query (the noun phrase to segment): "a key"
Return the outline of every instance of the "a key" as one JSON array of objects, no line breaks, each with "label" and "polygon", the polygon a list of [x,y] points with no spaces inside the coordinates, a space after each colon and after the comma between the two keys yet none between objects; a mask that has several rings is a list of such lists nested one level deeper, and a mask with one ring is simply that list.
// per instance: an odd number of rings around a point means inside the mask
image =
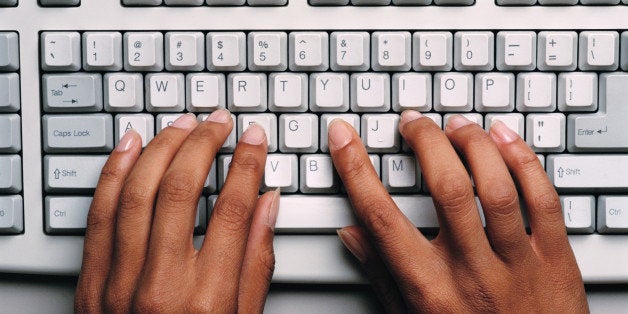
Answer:
[{"label": "a key", "polygon": [[144,81],[142,75],[137,73],[107,73],[104,77],[104,107],[107,112],[141,112],[144,108]]},{"label": "a key", "polygon": [[573,196],[561,196],[560,198],[564,216],[564,220],[568,233],[572,234],[576,234],[580,233],[585,234],[590,234],[594,232],[595,228],[595,220],[596,206],[595,197],[586,195],[578,196],[580,195]]},{"label": "a key", "polygon": [[114,144],[113,137],[113,118],[108,114],[88,114],[84,115],[45,115],[42,117],[43,139],[43,145],[44,151],[49,153],[72,152],[110,152],[113,148]]},{"label": "a key", "polygon": [[23,203],[22,196],[18,195],[0,196],[0,234],[18,234],[24,231],[23,211]]},{"label": "a key", "polygon": [[351,74],[351,109],[355,112],[387,112],[390,108],[390,77],[388,74],[380,73],[360,73],[360,74]]},{"label": "a key", "polygon": [[329,67],[329,35],[325,32],[291,32],[289,38],[289,68],[293,71],[326,71]]},{"label": "a key", "polygon": [[313,153],[317,151],[319,143],[318,134],[318,117],[313,114],[284,114],[279,117],[279,149],[281,152],[306,153]]},{"label": "a key", "polygon": [[372,57],[371,55],[372,69],[375,71],[408,71],[411,67],[411,36],[409,32],[374,32],[372,35]]},{"label": "a key", "polygon": [[583,155],[548,155],[546,162],[547,173],[550,179],[559,191],[593,191],[597,190],[612,191],[624,191],[628,189],[628,155]]},{"label": "a key", "polygon": [[17,33],[13,32],[0,32],[0,71],[15,71],[19,69],[19,41]]},{"label": "a key", "polygon": [[73,73],[71,74],[45,74],[42,76],[43,102],[44,111],[51,112],[92,112],[101,111],[103,107],[102,98],[102,79],[101,74],[89,73]]},{"label": "a key", "polygon": [[329,155],[301,155],[300,160],[300,191],[303,193],[337,193],[339,189],[338,179],[334,169],[333,163]]},{"label": "a key", "polygon": [[515,106],[515,76],[511,73],[480,73],[475,76],[475,109],[480,112],[506,112],[513,111]]},{"label": "a key", "polygon": [[229,74],[227,79],[228,83],[228,109],[235,112],[262,112],[267,110],[267,79],[266,74],[258,73],[242,73],[240,74]]},{"label": "a key", "polygon": [[606,195],[598,197],[598,210],[597,231],[600,233],[628,233],[628,196],[607,196]]},{"label": "a key", "polygon": [[473,107],[473,76],[469,73],[438,73],[434,75],[434,109],[438,111],[458,111],[460,112],[471,111]]},{"label": "a key", "polygon": [[164,47],[163,38],[163,34],[159,32],[128,32],[124,34],[123,41],[125,58],[124,59],[124,67],[126,71],[161,71],[164,67],[164,57],[163,53]]},{"label": "a key", "polygon": [[310,110],[316,112],[343,112],[349,110],[349,75],[345,73],[317,73],[310,75]]},{"label": "a key", "polygon": [[83,68],[88,71],[119,71],[123,68],[122,45],[122,35],[118,32],[86,32],[82,34],[83,56]]},{"label": "a key", "polygon": [[[237,136],[236,138],[237,130],[237,125],[238,125],[236,117],[233,113],[231,115],[233,126],[230,133],[223,144],[221,148],[220,152],[225,153],[230,153],[234,151],[237,143]],[[208,118],[210,114],[202,114],[198,115],[197,120],[200,122],[204,121]]]},{"label": "a key", "polygon": [[460,71],[491,71],[494,67],[494,34],[491,32],[457,32],[454,37],[454,67]]},{"label": "a key", "polygon": [[91,156],[58,156],[48,155],[44,157],[44,189],[48,192],[90,192],[94,190],[97,184],[101,170],[109,156],[89,155]]},{"label": "a key", "polygon": [[262,192],[274,190],[276,188],[280,188],[282,192],[287,192],[289,193],[297,191],[299,187],[298,182],[298,160],[296,155],[290,154],[269,154],[266,159],[265,171],[261,186],[261,190]]},{"label": "a key", "polygon": [[382,158],[382,181],[384,185],[389,192],[412,192],[417,193],[420,191],[421,177],[418,165],[414,156],[404,155],[384,155]]},{"label": "a key", "polygon": [[251,71],[284,71],[288,68],[287,55],[287,34],[284,32],[252,32],[248,34],[248,66]]},{"label": "a key", "polygon": [[580,33],[579,46],[579,69],[587,71],[591,70],[600,71],[613,71],[617,69],[619,65],[619,34],[616,32],[599,32],[585,31]]},{"label": "a key", "polygon": [[569,72],[559,74],[558,79],[558,109],[561,111],[593,111],[597,110],[598,100],[598,76],[596,73],[584,72]]},{"label": "a key", "polygon": [[240,139],[248,127],[253,124],[256,124],[260,126],[264,129],[267,138],[268,148],[268,152],[275,152],[277,149],[277,119],[274,114],[266,113],[260,114],[240,114],[238,117],[238,139]]},{"label": "a key", "polygon": [[0,153],[18,153],[21,149],[21,123],[20,116],[16,114],[0,114],[0,134],[3,134],[0,137]]},{"label": "a key", "polygon": [[565,135],[566,121],[564,114],[560,113],[549,113],[545,114],[528,114],[526,118],[527,131],[526,134],[526,141],[535,152],[560,152],[564,151],[566,144]]},{"label": "a key", "polygon": [[576,32],[539,32],[538,37],[538,55],[537,57],[538,69],[542,71],[571,71],[576,70],[578,41],[578,36]]},{"label": "a key", "polygon": [[199,32],[167,32],[165,38],[165,44],[166,48],[165,55],[165,68],[169,71],[202,71],[205,67],[205,38],[203,34]]},{"label": "a key", "polygon": [[41,69],[47,71],[77,71],[81,69],[81,38],[78,32],[43,32],[40,37],[42,45],[41,54]]},{"label": "a key", "polygon": [[179,118],[185,114],[181,113],[179,114],[158,114],[156,118],[156,129],[157,133],[161,132],[164,129],[170,126]]},{"label": "a key", "polygon": [[502,122],[522,138],[525,136],[524,129],[524,115],[517,113],[508,113],[506,114],[487,114],[485,117],[485,123],[484,123],[486,131],[489,131],[493,123],[498,120]]},{"label": "a key", "polygon": [[185,95],[184,78],[183,74],[175,73],[155,73],[146,75],[145,81],[146,99],[146,109],[150,112],[175,112],[182,111],[185,107]]},{"label": "a key", "polygon": [[20,109],[21,105],[20,98],[20,82],[18,73],[2,73],[0,76],[0,112],[16,112]]},{"label": "a key", "polygon": [[203,112],[214,111],[221,108],[226,108],[226,85],[224,73],[212,73],[208,74],[202,73],[192,73],[187,75],[186,80],[186,107],[188,111],[195,112]]},{"label": "a key", "polygon": [[628,106],[626,106],[626,99],[628,99],[628,74],[621,72],[605,73],[600,75],[599,94],[599,108],[596,113],[586,114],[572,114],[568,116],[567,132],[568,144],[567,143],[568,150],[573,152],[592,151],[604,151],[608,152],[613,151],[617,152],[624,151],[628,151],[628,133],[626,130],[626,119],[628,116]]},{"label": "a key", "polygon": [[306,74],[292,73],[273,73],[269,75],[269,101],[268,105],[271,111],[276,112],[288,111],[291,112],[305,112],[308,108],[308,91],[309,81]]},{"label": "a key", "polygon": [[330,45],[331,51],[331,69],[334,71],[365,71],[369,69],[370,65],[370,35],[366,32],[333,32],[331,35],[331,41]]},{"label": "a key", "polygon": [[497,57],[496,66],[499,71],[533,71],[536,67],[537,36],[535,32],[521,32],[503,31],[497,33]]},{"label": "a key", "polygon": [[0,193],[19,193],[22,189],[22,170],[21,157],[18,155],[0,155]]},{"label": "a key", "polygon": [[400,148],[400,136],[398,131],[399,115],[395,114],[366,114],[362,116],[361,125],[362,129],[361,133],[363,142],[368,152],[397,152]]},{"label": "a key", "polygon": [[211,32],[207,34],[207,66],[210,71],[243,71],[246,67],[246,35],[242,32]]},{"label": "a key", "polygon": [[353,126],[357,133],[360,134],[360,117],[356,114],[322,114],[320,121],[320,148],[322,152],[328,152],[328,130],[329,126],[334,119],[341,119]]},{"label": "a key", "polygon": [[417,71],[450,71],[453,66],[453,37],[451,33],[447,32],[415,32],[413,35],[413,43],[414,59],[413,68]]},{"label": "a key", "polygon": [[543,73],[534,72],[530,73],[522,73],[517,76],[517,111],[534,112],[550,112],[556,110],[556,75],[552,73]]},{"label": "a key", "polygon": [[395,73],[392,78],[392,107],[394,111],[399,112],[407,110],[429,111],[432,107],[432,78],[430,74],[418,73]]},{"label": "a key", "polygon": [[155,132],[154,117],[150,114],[119,114],[115,116],[115,141],[117,146],[121,139],[128,131],[133,130],[139,134],[142,140],[142,147],[145,147],[151,141],[154,136]]}]

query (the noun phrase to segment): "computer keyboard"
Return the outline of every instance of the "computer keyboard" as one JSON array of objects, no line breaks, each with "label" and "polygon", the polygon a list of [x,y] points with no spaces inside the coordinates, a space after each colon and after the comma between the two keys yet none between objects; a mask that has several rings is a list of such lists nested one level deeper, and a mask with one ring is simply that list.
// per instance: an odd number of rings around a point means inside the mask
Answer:
[{"label": "computer keyboard", "polygon": [[327,125],[335,118],[345,119],[360,133],[376,170],[402,211],[424,232],[432,235],[439,229],[433,206],[412,153],[396,131],[400,113],[406,109],[420,110],[443,128],[452,114],[459,113],[488,129],[496,119],[504,122],[529,142],[561,196],[569,237],[586,284],[628,283],[628,71],[628,1],[558,1],[374,0],[164,1],[158,0],[0,1],[0,253],[0,273],[76,275],[80,267],[85,219],[101,166],[122,135],[131,128],[139,132],[145,144],[183,113],[194,112],[200,121],[217,108],[228,108],[236,125],[211,170],[199,203],[195,241],[200,244],[212,206],[226,177],[235,143],[249,124],[256,123],[265,128],[270,148],[261,192],[280,186],[284,194],[277,222],[275,283],[309,284],[359,284],[367,282],[335,234],[337,228],[356,223],[327,151]]}]

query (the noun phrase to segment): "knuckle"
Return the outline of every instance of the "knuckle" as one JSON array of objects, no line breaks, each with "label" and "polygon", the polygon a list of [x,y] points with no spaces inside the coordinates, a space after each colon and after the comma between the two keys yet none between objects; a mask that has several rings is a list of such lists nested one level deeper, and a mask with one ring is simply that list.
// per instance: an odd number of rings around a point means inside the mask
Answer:
[{"label": "knuckle", "polygon": [[217,132],[215,125],[206,123],[201,123],[195,128],[193,132],[188,135],[188,140],[195,142],[204,142],[208,140],[214,140],[222,137],[221,132]]},{"label": "knuckle", "polygon": [[103,299],[104,306],[107,313],[119,313],[128,312],[129,308],[130,300],[130,295],[126,294],[126,289],[120,289],[113,287],[108,287],[105,292]]},{"label": "knuckle", "polygon": [[368,171],[369,167],[372,167],[370,160],[363,158],[363,156],[354,152],[350,152],[345,160],[340,162],[338,169],[339,173],[343,178],[346,181],[350,182],[354,181]]},{"label": "knuckle", "polygon": [[98,204],[92,203],[87,217],[86,226],[88,230],[108,230],[115,222],[115,212],[107,209],[103,206]]},{"label": "knuckle", "polygon": [[272,246],[267,248],[259,251],[257,258],[258,260],[258,264],[261,268],[260,270],[260,274],[263,274],[270,283],[270,281],[274,272],[275,266],[275,255]]},{"label": "knuckle", "polygon": [[389,235],[393,234],[393,232],[397,227],[396,219],[388,203],[376,200],[366,200],[369,206],[364,215],[364,224],[371,229],[373,233],[383,238],[387,237]]},{"label": "knuckle", "polygon": [[167,303],[165,298],[158,293],[142,291],[138,293],[134,298],[132,306],[133,312],[138,313],[155,313],[164,312],[168,307]]},{"label": "knuckle", "polygon": [[133,180],[127,182],[123,188],[120,194],[119,201],[120,211],[120,215],[125,215],[125,213],[134,213],[139,209],[152,203],[153,199],[149,187],[139,180]]},{"label": "knuckle", "polygon": [[122,182],[126,176],[126,171],[118,164],[109,159],[107,163],[102,167],[100,175],[100,183],[114,183],[114,184]]},{"label": "knuckle", "polygon": [[235,154],[232,160],[230,168],[229,173],[236,172],[247,174],[247,175],[260,173],[263,172],[264,166],[261,161],[255,153],[251,151],[241,151]]},{"label": "knuckle", "polygon": [[494,180],[491,184],[490,190],[485,190],[480,193],[483,207],[491,210],[497,213],[510,214],[512,210],[518,207],[519,203],[518,194],[511,182],[499,182],[499,180]]},{"label": "knuckle", "polygon": [[215,219],[222,222],[223,228],[237,232],[247,229],[251,219],[250,209],[252,205],[242,198],[236,197],[230,197],[232,198],[221,199],[216,205],[212,219]]},{"label": "knuckle", "polygon": [[174,173],[167,173],[162,180],[160,184],[159,195],[163,200],[170,204],[187,204],[198,201],[198,193],[200,189],[200,183],[196,181],[194,177],[185,172],[176,172]]},{"label": "knuckle", "polygon": [[218,309],[215,308],[207,298],[202,296],[197,296],[199,297],[194,297],[189,300],[186,304],[186,313],[216,313]]},{"label": "knuckle", "polygon": [[179,131],[172,128],[167,128],[163,130],[149,142],[146,148],[147,150],[150,149],[162,150],[177,144],[178,146],[179,142],[175,140],[173,132]]},{"label": "knuckle", "polygon": [[444,173],[436,179],[435,189],[431,191],[440,207],[447,211],[450,211],[454,213],[464,210],[473,205],[475,201],[474,198],[473,190],[470,186],[469,179],[465,176],[461,176],[454,173]]},{"label": "knuckle", "polygon": [[538,158],[530,149],[524,151],[517,154],[515,159],[517,168],[523,169],[524,173],[529,174],[533,174],[537,170],[541,170],[541,165]]},{"label": "knuckle", "polygon": [[549,214],[550,217],[562,217],[562,208],[558,196],[555,191],[549,191],[547,192],[539,193],[533,197],[533,205],[536,211],[540,212],[544,214]]}]

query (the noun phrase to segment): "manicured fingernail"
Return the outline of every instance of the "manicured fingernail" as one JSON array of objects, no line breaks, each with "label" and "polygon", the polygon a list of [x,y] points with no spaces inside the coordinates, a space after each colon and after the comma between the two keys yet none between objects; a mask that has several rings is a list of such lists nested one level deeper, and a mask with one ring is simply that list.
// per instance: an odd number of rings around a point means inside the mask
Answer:
[{"label": "manicured fingernail", "polygon": [[361,243],[350,233],[342,229],[338,229],[337,233],[342,242],[345,246],[360,262],[364,264],[367,260],[367,255],[365,250]]},{"label": "manicured fingernail", "polygon": [[449,131],[454,131],[460,128],[473,123],[473,122],[466,118],[460,115],[453,115],[447,122],[446,129]]},{"label": "manicured fingernail", "polygon": [[416,120],[424,116],[424,115],[417,111],[411,110],[407,110],[402,113],[401,118],[399,123],[399,127],[403,127],[406,123]]},{"label": "manicured fingernail", "polygon": [[259,145],[263,143],[266,138],[266,136],[264,128],[256,124],[253,124],[248,127],[240,139],[242,142],[253,145]]},{"label": "manicured fingernail", "polygon": [[129,150],[135,143],[136,139],[138,138],[137,133],[137,132],[131,129],[132,130],[127,131],[123,137],[120,140],[116,148],[116,151],[121,152],[125,152]]},{"label": "manicured fingernail", "polygon": [[226,123],[230,121],[231,119],[230,113],[226,110],[221,109],[216,111],[215,111],[207,117],[206,121],[216,122],[217,123]]},{"label": "manicured fingernail", "polygon": [[350,125],[340,119],[334,119],[330,124],[328,129],[329,143],[330,149],[339,150],[346,146],[352,139],[353,135],[353,131]]},{"label": "manicured fingernail", "polygon": [[491,125],[490,134],[492,138],[496,141],[501,142],[507,144],[513,142],[521,137],[506,125],[506,124],[498,120]]},{"label": "manicured fingernail", "polygon": [[274,191],[273,192],[273,196],[268,215],[268,225],[274,230],[278,215],[280,200],[280,194],[281,196],[280,188],[278,188]]},{"label": "manicured fingernail", "polygon": [[182,116],[175,120],[171,126],[176,128],[183,129],[189,129],[195,127],[197,124],[196,117],[192,114],[189,113]]}]

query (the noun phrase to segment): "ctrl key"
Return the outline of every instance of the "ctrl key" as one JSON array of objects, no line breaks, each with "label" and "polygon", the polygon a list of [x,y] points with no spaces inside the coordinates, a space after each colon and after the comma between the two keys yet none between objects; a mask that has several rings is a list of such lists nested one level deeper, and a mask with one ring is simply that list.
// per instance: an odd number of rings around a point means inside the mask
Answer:
[{"label": "ctrl key", "polygon": [[621,233],[628,234],[628,196],[600,196],[598,199],[598,208],[597,231],[600,233]]},{"label": "ctrl key", "polygon": [[45,231],[49,234],[83,234],[86,227],[87,217],[92,200],[92,197],[53,197],[49,196],[45,198]]},{"label": "ctrl key", "polygon": [[14,195],[10,196],[0,196],[0,234],[18,234],[23,232],[23,204],[22,197],[18,195]]}]

